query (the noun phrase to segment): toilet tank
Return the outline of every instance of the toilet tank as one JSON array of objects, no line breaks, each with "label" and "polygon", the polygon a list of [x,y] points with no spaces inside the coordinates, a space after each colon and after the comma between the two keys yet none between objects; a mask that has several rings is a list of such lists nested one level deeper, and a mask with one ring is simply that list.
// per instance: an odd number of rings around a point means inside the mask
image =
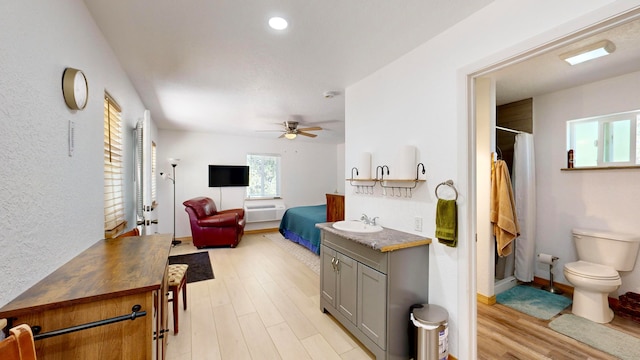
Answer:
[{"label": "toilet tank", "polygon": [[616,233],[596,230],[578,229],[573,229],[573,238],[578,254],[578,259],[590,262],[609,266],[619,271],[631,271],[634,266],[640,245],[640,236],[636,235]]}]

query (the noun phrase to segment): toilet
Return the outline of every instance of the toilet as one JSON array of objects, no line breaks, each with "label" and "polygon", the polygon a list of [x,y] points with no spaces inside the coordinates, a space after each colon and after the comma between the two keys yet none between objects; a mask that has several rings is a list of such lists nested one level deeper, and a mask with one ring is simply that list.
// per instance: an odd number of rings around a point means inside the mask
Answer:
[{"label": "toilet", "polygon": [[634,235],[615,233],[593,230],[573,229],[573,238],[578,254],[578,261],[564,264],[564,276],[574,287],[572,313],[598,323],[608,323],[613,319],[614,315],[608,304],[608,294],[617,290],[622,283],[618,271],[629,271],[633,270],[640,244],[640,236]]}]

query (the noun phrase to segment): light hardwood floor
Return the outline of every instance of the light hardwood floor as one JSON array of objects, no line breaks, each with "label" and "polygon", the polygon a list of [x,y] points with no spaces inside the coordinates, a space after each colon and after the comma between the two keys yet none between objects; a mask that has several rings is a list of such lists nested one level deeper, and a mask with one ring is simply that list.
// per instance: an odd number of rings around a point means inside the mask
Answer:
[{"label": "light hardwood floor", "polygon": [[[203,251],[209,251],[215,279],[188,284],[188,308],[184,312],[180,303],[180,331],[176,336],[169,332],[167,355],[168,360],[194,360],[217,359],[227,360],[246,359],[357,359],[369,360],[373,358],[367,351],[329,316],[319,310],[319,276],[297,259],[289,255],[261,234],[245,235],[237,248],[196,249],[189,241],[172,248],[171,255]],[[171,311],[168,325],[172,328]]]},{"label": "light hardwood floor", "polygon": [[[328,315],[319,311],[319,279],[317,274],[261,234],[245,235],[237,248],[197,249],[187,242],[172,248],[171,255],[203,251],[209,251],[215,279],[188,284],[188,310],[180,312],[180,333],[176,336],[169,332],[167,360],[244,359],[373,359],[372,355]],[[550,321],[540,320],[498,304],[491,306],[478,304],[478,359],[616,359],[611,356],[555,332],[547,326]],[[640,325],[632,321],[616,317],[610,326],[640,337]],[[169,324],[172,329],[171,314]]]},{"label": "light hardwood floor", "polygon": [[[551,321],[562,314],[571,313],[571,307],[566,308],[558,315],[550,320],[543,320],[535,318],[500,304],[488,305],[478,303],[478,358],[487,360],[502,359],[594,359],[614,360],[619,359],[554,331],[548,325]],[[616,316],[612,322],[606,325],[634,336],[640,338],[640,324],[628,319]]]}]

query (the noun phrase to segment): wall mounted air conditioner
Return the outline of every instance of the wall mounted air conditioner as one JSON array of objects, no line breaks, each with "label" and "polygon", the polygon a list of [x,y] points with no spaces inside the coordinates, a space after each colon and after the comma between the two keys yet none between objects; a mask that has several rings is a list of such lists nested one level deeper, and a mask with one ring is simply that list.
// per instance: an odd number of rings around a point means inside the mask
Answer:
[{"label": "wall mounted air conditioner", "polygon": [[286,209],[283,199],[270,199],[268,200],[255,200],[245,201],[244,207],[245,213],[245,218],[247,223],[251,223],[273,221],[277,221],[281,220]]}]

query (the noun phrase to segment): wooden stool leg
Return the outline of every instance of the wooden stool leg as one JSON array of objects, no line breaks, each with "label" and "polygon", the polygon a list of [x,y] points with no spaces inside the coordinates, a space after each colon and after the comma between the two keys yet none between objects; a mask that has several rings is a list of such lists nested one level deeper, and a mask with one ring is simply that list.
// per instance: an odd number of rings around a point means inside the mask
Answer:
[{"label": "wooden stool leg", "polygon": [[179,295],[178,297],[179,288],[176,286],[172,286],[171,285],[170,290],[172,293],[172,302],[173,316],[174,334],[177,334],[179,330],[178,313],[178,303]]},{"label": "wooden stool leg", "polygon": [[168,266],[168,280],[169,290],[172,294],[172,298],[169,301],[173,303],[172,309],[173,311],[173,317],[174,335],[179,332],[179,311],[178,313],[179,291],[183,291],[183,304],[185,311],[187,306],[186,299],[187,301],[186,294],[186,272],[188,268],[188,264],[172,264]]},{"label": "wooden stool leg", "polygon": [[187,280],[186,277],[186,273],[183,280],[184,283],[182,287],[183,305],[184,310],[188,309],[187,308],[187,288],[186,284]]}]

